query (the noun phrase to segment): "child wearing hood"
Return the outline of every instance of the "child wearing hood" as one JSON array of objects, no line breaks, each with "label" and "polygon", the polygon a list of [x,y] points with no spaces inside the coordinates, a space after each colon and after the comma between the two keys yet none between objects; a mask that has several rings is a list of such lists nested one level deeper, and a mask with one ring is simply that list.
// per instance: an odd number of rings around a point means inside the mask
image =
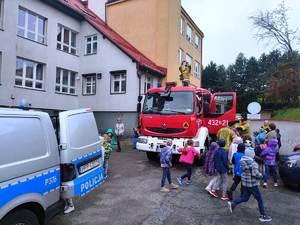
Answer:
[{"label": "child wearing hood", "polygon": [[268,145],[267,148],[264,149],[260,155],[264,160],[265,170],[263,187],[265,187],[266,189],[267,185],[268,177],[271,175],[273,177],[274,181],[274,186],[277,187],[278,185],[277,181],[276,162],[277,145],[278,143],[277,139],[272,139],[268,141]]},{"label": "child wearing hood", "polygon": [[171,160],[172,162],[172,147],[171,149],[172,144],[172,140],[170,139],[169,138],[166,142],[166,146],[165,147],[161,149],[160,156],[160,162],[162,170],[161,188],[160,191],[165,193],[170,192],[170,189],[169,189],[165,187],[165,181],[167,177],[169,184],[172,189],[177,189],[178,187],[178,186],[172,183],[170,168],[172,165]]},{"label": "child wearing hood", "polygon": [[242,170],[240,163],[241,158],[244,156],[245,150],[245,145],[242,143],[240,143],[237,148],[237,152],[233,154],[232,162],[234,166],[234,176],[233,178],[234,182],[231,187],[229,191],[228,190],[228,195],[230,199],[232,199],[232,195],[233,193],[236,189],[239,183],[241,182]]},{"label": "child wearing hood", "polygon": [[221,183],[222,189],[222,193],[221,200],[225,201],[229,200],[228,195],[227,197],[228,178],[228,174],[227,174],[229,169],[228,162],[228,154],[225,150],[224,148],[226,144],[226,142],[224,139],[220,139],[218,143],[219,145],[219,147],[216,152],[214,158],[215,168],[218,174],[218,178],[217,182],[213,185],[212,190],[209,192],[212,196],[217,198],[218,196],[216,192],[216,190],[219,186]]},{"label": "child wearing hood", "polygon": [[260,181],[263,176],[259,171],[258,169],[258,165],[254,160],[255,153],[251,151],[245,151],[245,155],[241,158],[240,163],[242,170],[242,174],[241,178],[242,184],[242,193],[240,197],[231,201],[228,202],[229,209],[231,213],[232,213],[236,206],[243,202],[247,202],[250,198],[252,194],[256,200],[257,200],[260,214],[259,221],[264,222],[271,221],[272,219],[271,217],[267,215],[265,209],[262,196],[260,191],[259,189]]},{"label": "child wearing hood", "polygon": [[215,168],[214,157],[215,153],[219,147],[217,143],[216,142],[212,142],[209,147],[209,150],[206,155],[205,159],[204,170],[205,174],[211,177],[213,177],[212,178],[209,183],[205,189],[206,191],[211,192],[213,186],[217,181],[216,171]]}]

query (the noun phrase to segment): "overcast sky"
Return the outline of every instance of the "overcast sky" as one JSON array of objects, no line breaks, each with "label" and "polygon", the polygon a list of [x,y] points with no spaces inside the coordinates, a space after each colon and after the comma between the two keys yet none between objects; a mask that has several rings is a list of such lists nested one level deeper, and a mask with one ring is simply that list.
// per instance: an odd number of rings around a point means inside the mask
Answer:
[{"label": "overcast sky", "polygon": [[[248,16],[254,15],[258,10],[271,10],[277,7],[281,0],[181,0],[183,6],[199,27],[204,33],[205,37],[203,43],[203,66],[207,65],[211,60],[219,64],[227,65],[234,62],[238,53],[243,52],[248,57],[252,56],[259,57],[261,53],[270,51],[275,48],[273,44],[268,44],[265,42],[260,42],[254,37],[255,31]],[[286,0],[286,4],[290,10],[288,13],[290,21],[291,28],[300,28],[300,0]],[[298,45],[293,48],[300,49]]]}]

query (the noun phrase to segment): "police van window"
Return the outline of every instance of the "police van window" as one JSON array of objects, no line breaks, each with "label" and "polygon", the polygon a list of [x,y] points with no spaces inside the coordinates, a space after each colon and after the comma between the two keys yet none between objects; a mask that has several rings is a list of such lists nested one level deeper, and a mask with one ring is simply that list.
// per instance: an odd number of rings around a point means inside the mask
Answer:
[{"label": "police van window", "polygon": [[41,122],[39,118],[20,118],[16,117],[14,118],[0,117],[1,130],[0,131],[1,146],[1,150],[2,157],[0,157],[0,167],[7,164],[21,162],[19,161],[28,160],[33,161],[38,158],[42,157],[46,155],[48,150],[47,147],[45,135]]},{"label": "police van window", "polygon": [[69,136],[70,140],[71,148],[80,148],[97,143],[99,140],[98,131],[95,119],[92,112],[90,113],[85,113],[73,115],[68,118],[69,130]]},{"label": "police van window", "polygon": [[219,114],[223,114],[227,112],[232,109],[233,103],[233,96],[231,95],[217,95],[213,97],[215,98],[214,99],[216,108],[216,112],[215,113]]}]

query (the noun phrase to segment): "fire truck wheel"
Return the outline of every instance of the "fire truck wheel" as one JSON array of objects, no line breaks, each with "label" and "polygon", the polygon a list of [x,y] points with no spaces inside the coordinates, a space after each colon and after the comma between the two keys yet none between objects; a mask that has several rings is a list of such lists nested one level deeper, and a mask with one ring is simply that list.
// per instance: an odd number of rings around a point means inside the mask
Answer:
[{"label": "fire truck wheel", "polygon": [[152,161],[156,161],[158,158],[158,154],[155,152],[146,152],[148,160]]}]

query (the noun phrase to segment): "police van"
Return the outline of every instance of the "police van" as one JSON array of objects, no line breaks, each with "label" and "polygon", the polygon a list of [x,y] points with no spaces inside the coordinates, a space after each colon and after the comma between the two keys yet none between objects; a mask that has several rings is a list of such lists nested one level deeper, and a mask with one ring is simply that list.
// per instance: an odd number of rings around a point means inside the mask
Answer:
[{"label": "police van", "polygon": [[55,215],[63,211],[65,206],[65,199],[84,196],[101,185],[104,181],[104,171],[103,167],[104,157],[104,151],[101,144],[95,119],[93,113],[90,109],[83,109],[61,112],[59,115],[59,127],[55,131],[50,116],[44,112],[0,108],[0,221],[0,225],[35,225],[44,224]]}]

